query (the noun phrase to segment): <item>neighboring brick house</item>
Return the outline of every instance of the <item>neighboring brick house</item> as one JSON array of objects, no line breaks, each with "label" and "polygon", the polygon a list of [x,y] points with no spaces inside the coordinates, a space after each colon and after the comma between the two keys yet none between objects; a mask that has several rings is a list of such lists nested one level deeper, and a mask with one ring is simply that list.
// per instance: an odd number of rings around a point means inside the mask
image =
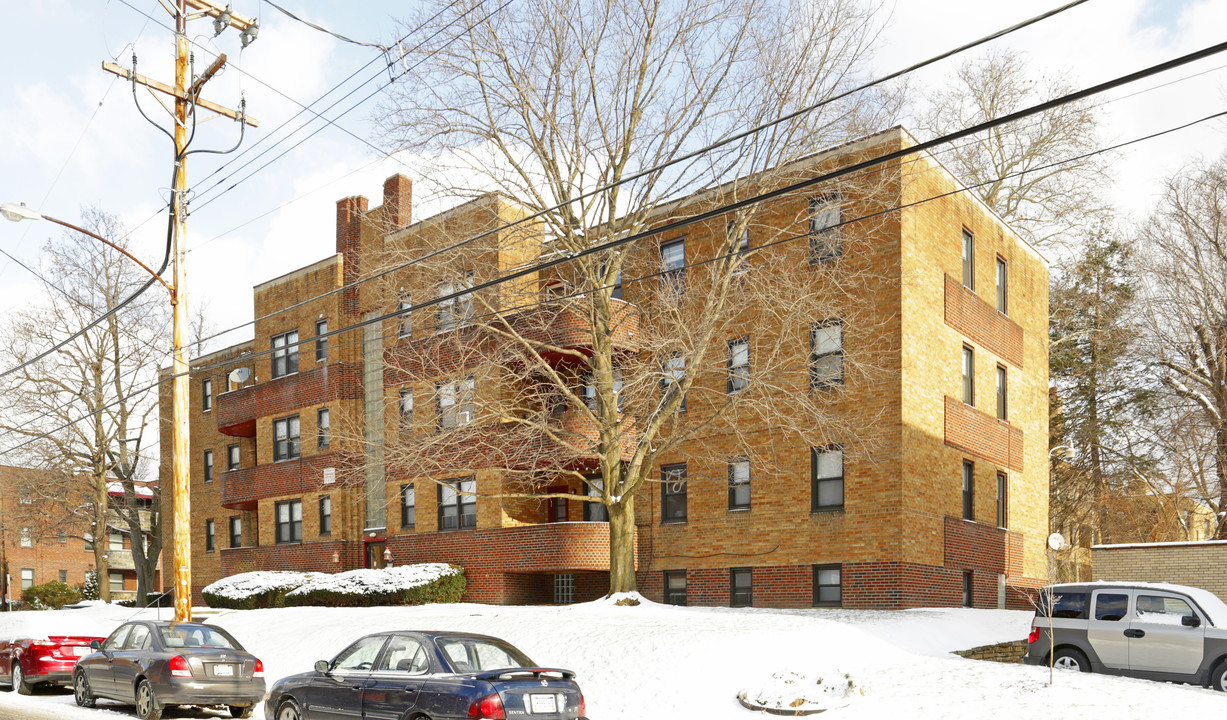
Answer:
[{"label": "neighboring brick house", "polygon": [[[750,434],[780,459],[772,474],[754,475],[748,492],[735,495],[723,484],[651,484],[637,497],[637,570],[640,588],[651,599],[700,605],[898,607],[1021,604],[1016,588],[1037,587],[1046,575],[1043,543],[1047,533],[1047,263],[969,192],[937,160],[925,155],[881,169],[888,207],[900,208],[872,227],[865,299],[875,316],[872,333],[853,326],[823,337],[836,353],[872,346],[887,379],[860,386],[850,379],[834,409],[862,430],[871,458],[801,443],[762,423]],[[462,301],[433,310],[434,328],[417,328],[376,317],[440,291],[439,278],[422,271],[394,274],[326,295],[374,272],[396,253],[414,256],[485,231],[474,263],[478,281],[533,263],[544,251],[540,229],[528,222],[513,233],[494,230],[525,216],[520,205],[492,194],[412,224],[410,181],[396,175],[385,182],[383,205],[370,210],[364,197],[337,202],[337,255],[255,287],[255,340],[192,361],[191,424],[194,592],[221,576],[253,569],[337,570],[432,560],[454,562],[467,568],[469,600],[500,603],[560,602],[595,598],[608,589],[608,527],[589,503],[480,496],[474,501],[416,478],[389,451],[406,433],[470,422],[472,397],[498,384],[476,338],[467,354],[443,341],[461,334]],[[560,273],[533,273],[502,289],[495,299],[512,331],[538,333],[565,348],[586,343],[587,315],[551,295]],[[493,426],[488,436],[450,451],[473,470],[463,477],[480,495],[507,482],[482,464],[482,453],[512,453],[520,439]],[[892,129],[821,154],[797,166],[810,173],[915,144],[906,131]],[[814,227],[813,213],[851,212],[819,187],[812,193],[772,202],[757,222]],[[662,461],[663,472],[734,478],[737,449],[720,446],[718,428],[687,452],[688,468]],[[640,352],[636,322],[652,296],[629,287],[615,307],[614,351],[631,357]],[[724,224],[688,228],[682,258],[698,258]],[[682,236],[668,232],[639,251],[643,266]],[[779,247],[808,267],[813,247],[803,242]],[[169,433],[162,433],[163,479],[169,480]],[[323,343],[292,344],[346,327]],[[163,385],[162,414],[169,418],[169,385]],[[797,348],[803,368],[815,350]],[[567,408],[559,408],[559,423],[574,422]],[[837,490],[838,502],[817,497]]]}]

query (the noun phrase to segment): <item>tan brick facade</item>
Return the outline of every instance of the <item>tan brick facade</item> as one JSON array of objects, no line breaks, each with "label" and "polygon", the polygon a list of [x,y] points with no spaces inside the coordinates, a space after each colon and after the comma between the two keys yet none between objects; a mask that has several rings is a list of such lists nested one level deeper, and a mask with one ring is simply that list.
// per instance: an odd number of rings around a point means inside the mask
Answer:
[{"label": "tan brick facade", "polygon": [[[811,511],[811,446],[757,419],[733,417],[721,422],[752,424],[737,434],[713,430],[678,450],[689,462],[685,522],[662,522],[662,485],[650,484],[636,498],[639,585],[648,598],[663,599],[664,573],[685,572],[687,603],[729,605],[734,573],[750,578],[753,605],[808,608],[833,576],[845,607],[896,607],[961,604],[968,589],[977,607],[1015,601],[1005,587],[1032,587],[1045,575],[1042,545],[1047,523],[1047,267],[1045,261],[972,196],[950,193],[958,182],[934,160],[925,157],[880,169],[888,206],[905,208],[885,215],[842,262],[865,280],[850,290],[832,283],[830,291],[854,293],[870,321],[844,329],[846,353],[871,355],[882,371],[870,381],[852,373],[829,404],[853,435],[830,438],[845,447],[843,504],[831,511]],[[445,559],[469,570],[469,599],[494,602],[549,602],[560,581],[573,587],[575,600],[598,596],[608,588],[607,524],[583,521],[585,504],[573,500],[560,507],[533,498],[479,497],[474,530],[440,531],[436,486],[389,462],[386,451],[398,432],[427,430],[440,421],[440,383],[470,371],[479,393],[499,392],[497,367],[482,367],[483,336],[474,330],[396,327],[397,319],[373,321],[405,298],[434,298],[440,279],[422,268],[405,269],[330,295],[320,295],[369,275],[398,255],[421,257],[462,237],[480,237],[465,259],[475,283],[530,264],[543,252],[540,229],[529,223],[513,231],[496,229],[524,215],[515,203],[491,194],[411,225],[409,180],[396,175],[385,183],[383,205],[369,210],[365,197],[337,202],[336,256],[255,288],[256,341],[195,360],[192,384],[193,550],[195,590],[224,574],[258,568],[347,569],[375,561],[384,548],[398,562]],[[566,271],[524,276],[485,300],[506,313],[508,328],[567,348],[587,343],[587,316],[557,300],[540,304]],[[483,467],[515,467],[515,452],[547,442],[491,424],[479,443],[447,450],[487,494],[504,485],[503,476]],[[334,332],[367,318],[372,324],[331,337],[328,362],[315,364],[312,342],[301,345],[298,372],[274,379],[270,355],[273,339],[293,330],[306,341],[323,318]],[[729,509],[726,460],[744,451],[775,458],[769,471],[753,475],[749,508]],[[819,157],[812,168],[828,168],[914,143],[904,131],[891,130]],[[642,285],[627,286],[614,339],[616,353],[636,354],[638,313],[653,301]],[[811,195],[781,199],[763,208],[755,222],[785,232],[806,227]],[[274,421],[295,415],[300,419],[301,458],[274,459]],[[276,504],[301,500],[301,537],[278,543]],[[687,261],[710,252],[724,221],[686,229]],[[353,442],[317,448],[315,418],[323,406]],[[690,394],[696,416],[724,392],[725,374],[712,372]],[[963,347],[974,348],[977,402],[963,404],[961,362]],[[975,291],[961,284],[963,232],[976,238]],[[656,243],[633,250],[626,267],[651,268],[658,260]],[[996,307],[997,262],[1004,262],[1009,282],[1007,313]],[[1008,413],[998,420],[992,392],[1000,372],[1007,378]],[[230,549],[224,525],[229,516],[243,517],[243,547]],[[253,376],[243,387],[223,392],[229,368],[249,366]],[[401,487],[414,485],[414,522],[400,522]],[[773,249],[808,267],[808,246],[802,241]],[[212,410],[201,412],[199,392],[206,374],[218,393]],[[963,471],[973,469],[972,518],[964,519]],[[320,534],[320,495],[332,500],[332,532]],[[240,443],[241,469],[225,473],[226,445]],[[213,448],[216,480],[203,483],[201,453]],[[847,197],[845,214],[872,214],[870,200]],[[205,518],[215,519],[215,552],[202,552]],[[401,418],[400,397],[412,390],[413,413]],[[809,347],[796,344],[797,366],[807,367]],[[633,442],[635,417],[625,418],[625,443]],[[169,451],[163,442],[164,474],[169,472]],[[1008,496],[998,501],[999,476]],[[414,318],[441,318],[438,309]]]},{"label": "tan brick facade", "polygon": [[1207,542],[1100,545],[1092,547],[1092,576],[1094,580],[1122,581],[1164,582],[1204,588],[1227,602],[1227,541],[1207,541]]}]

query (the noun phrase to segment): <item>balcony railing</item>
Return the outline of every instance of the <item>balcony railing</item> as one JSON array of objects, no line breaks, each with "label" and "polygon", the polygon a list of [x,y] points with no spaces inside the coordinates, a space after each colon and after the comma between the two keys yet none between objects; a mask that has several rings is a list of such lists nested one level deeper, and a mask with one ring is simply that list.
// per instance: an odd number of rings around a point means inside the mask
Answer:
[{"label": "balcony railing", "polygon": [[[492,570],[511,573],[559,573],[609,570],[609,525],[604,522],[562,522],[499,528],[482,528],[466,531],[401,534],[387,537],[387,545],[396,564],[424,562],[448,562],[461,565],[469,571]],[[637,563],[638,551],[636,534],[634,551]]]},{"label": "balcony railing", "polygon": [[[221,473],[220,504],[225,508],[239,510],[254,510],[259,500],[264,498],[300,494],[331,486],[326,481],[329,475],[336,481],[335,472],[344,460],[339,453],[327,453],[310,457],[271,463]],[[333,469],[331,474],[325,471]]]},{"label": "balcony railing", "polygon": [[949,396],[945,396],[944,431],[945,444],[1017,471],[1023,471],[1024,445],[1024,434],[1022,430]]},{"label": "balcony railing", "polygon": [[332,363],[316,368],[217,395],[214,412],[219,431],[227,435],[242,437],[254,437],[256,418],[284,415],[303,407],[327,403],[343,399],[356,399],[362,396],[360,365],[345,363]]}]

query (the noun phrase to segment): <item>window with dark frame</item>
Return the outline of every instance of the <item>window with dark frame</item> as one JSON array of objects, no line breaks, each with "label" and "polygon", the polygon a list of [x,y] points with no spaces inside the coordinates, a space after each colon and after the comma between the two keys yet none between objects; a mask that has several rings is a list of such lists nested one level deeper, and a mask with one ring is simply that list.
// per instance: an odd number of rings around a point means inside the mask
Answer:
[{"label": "window with dark frame", "polygon": [[962,473],[963,482],[962,486],[963,514],[963,518],[967,520],[974,520],[974,462],[967,460],[963,460]]},{"label": "window with dark frame", "polygon": [[1003,314],[1008,314],[1008,268],[1006,260],[998,255],[996,263],[997,297],[997,310]]},{"label": "window with dark frame", "polygon": [[682,290],[685,286],[685,237],[665,241],[660,244],[661,260],[661,284],[671,284],[675,290]]},{"label": "window with dark frame", "polygon": [[322,495],[318,501],[318,517],[319,535],[331,535],[332,508],[330,495]]},{"label": "window with dark frame", "polygon": [[962,284],[970,290],[975,290],[975,268],[974,264],[975,246],[974,236],[971,232],[964,228],[962,232]]},{"label": "window with dark frame", "polygon": [[214,469],[213,450],[203,450],[203,467],[204,483],[211,483],[214,478]]},{"label": "window with dark frame", "polygon": [[472,293],[468,292],[452,297],[446,297],[472,288],[474,281],[474,275],[473,271],[467,271],[461,283],[446,283],[439,285],[438,296],[445,299],[440,300],[437,306],[437,321],[439,332],[443,332],[466,325],[474,318],[474,310]]},{"label": "window with dark frame", "polygon": [[843,364],[843,337],[841,320],[829,320],[813,324],[810,329],[810,360],[809,365],[811,388],[829,387],[842,384],[844,379]]},{"label": "window with dark frame", "polygon": [[237,548],[242,546],[242,523],[241,516],[231,516],[229,519],[229,548]]},{"label": "window with dark frame", "polygon": [[236,470],[240,468],[241,460],[240,445],[236,443],[227,445],[227,470],[230,471]]},{"label": "window with dark frame", "polygon": [[272,379],[298,373],[298,331],[291,331],[279,335],[273,336],[271,340],[272,354]]},{"label": "window with dark frame", "polygon": [[751,506],[751,466],[749,458],[738,458],[729,462],[728,469],[728,510],[748,510]]},{"label": "window with dark frame", "polygon": [[964,345],[962,348],[962,400],[966,405],[975,406],[974,367],[974,350],[970,346]]},{"label": "window with dark frame", "polygon": [[[558,497],[553,497],[548,499],[547,506],[547,522],[553,523],[560,522],[566,522],[568,519],[568,504],[566,498]],[[566,491],[561,488],[557,491]]]},{"label": "window with dark frame", "polygon": [[[582,379],[583,383],[582,394],[587,408],[593,412],[597,411],[597,389],[592,371],[585,371]],[[618,411],[622,412],[624,399],[622,394],[623,382],[623,375],[620,366],[612,369],[612,388],[617,399]],[[559,412],[565,411],[565,399],[562,406]]]},{"label": "window with dark frame", "polygon": [[398,406],[399,422],[399,429],[403,432],[409,431],[412,427],[413,422],[414,394],[412,389],[402,389],[399,393],[399,402]]},{"label": "window with dark frame", "polygon": [[320,363],[327,362],[328,358],[328,320],[315,321],[315,334],[316,338],[315,345],[315,362]]},{"label": "window with dark frame", "polygon": [[[680,387],[686,372],[686,358],[680,353],[674,353],[662,362],[661,396],[663,401]],[[687,410],[687,396],[683,394],[678,409],[679,413]]]},{"label": "window with dark frame", "polygon": [[473,374],[462,379],[437,383],[437,405],[439,421],[438,430],[455,428],[471,423],[474,418],[474,404],[475,382]]},{"label": "window with dark frame", "polygon": [[275,530],[275,543],[280,544],[302,542],[302,504],[301,500],[275,502],[274,510]]},{"label": "window with dark frame", "polygon": [[663,571],[663,580],[664,600],[665,604],[680,606],[687,606],[686,579],[686,570],[676,570],[674,571]]},{"label": "window with dark frame", "polygon": [[413,483],[400,485],[400,502],[401,528],[414,528],[416,521],[416,508],[415,487]]},{"label": "window with dark frame", "polygon": [[1007,420],[1008,399],[1007,390],[1007,369],[999,364],[996,368],[996,417],[1000,420]]},{"label": "window with dark frame", "polygon": [[996,504],[997,526],[1001,528],[1008,528],[1008,476],[1003,472],[997,472],[997,493]]},{"label": "window with dark frame", "polygon": [[687,467],[685,462],[661,466],[662,512],[661,523],[687,523]]},{"label": "window with dark frame", "polygon": [[838,564],[813,565],[813,606],[818,607],[842,607],[842,566]]},{"label": "window with dark frame", "polygon": [[299,416],[294,416],[273,420],[273,456],[274,462],[300,458],[300,425]]},{"label": "window with dark frame", "polygon": [[468,478],[443,481],[438,485],[438,528],[440,532],[472,529],[476,528],[476,514],[475,479]]},{"label": "window with dark frame", "polygon": [[215,549],[215,525],[213,519],[206,519],[205,524],[205,552],[213,552]]},{"label": "window with dark frame", "polygon": [[726,386],[727,393],[731,394],[739,392],[749,386],[750,378],[750,359],[748,338],[743,337],[728,342],[728,374]]},{"label": "window with dark frame", "polygon": [[752,568],[730,568],[730,607],[752,607]]},{"label": "window with dark frame", "polygon": [[[746,256],[750,249],[750,231],[748,223],[740,234],[736,242],[736,246],[733,250],[734,256],[731,261],[734,263],[732,272],[736,275],[744,273],[750,269]],[[726,234],[731,236],[736,231],[734,222],[729,222],[726,226]]]},{"label": "window with dark frame", "polygon": [[[608,522],[608,508],[601,502],[589,501],[584,503],[583,512],[584,521],[603,522]],[[604,483],[602,475],[586,475],[585,494],[590,497],[601,497],[603,493]]]},{"label": "window with dark frame", "polygon": [[412,303],[410,294],[402,294],[397,305],[398,319],[398,338],[406,338],[412,336],[412,315],[410,311]]},{"label": "window with dark frame", "polygon": [[321,408],[317,410],[317,447],[323,449],[330,448],[330,413],[328,408]]},{"label": "window with dark frame", "polygon": [[809,244],[810,264],[815,265],[830,262],[838,259],[843,252],[841,227],[842,221],[842,197],[836,193],[810,199],[809,205]]},{"label": "window with dark frame", "polygon": [[212,384],[211,379],[202,379],[201,384],[202,395],[201,404],[201,408],[202,412],[211,412],[212,404],[213,399],[212,394]]},{"label": "window with dark frame", "polygon": [[962,594],[962,603],[964,607],[973,607],[974,599],[974,594],[973,571],[969,570],[963,571]]},{"label": "window with dark frame", "polygon": [[843,447],[836,445],[811,448],[811,513],[843,510],[844,506],[844,476]]}]

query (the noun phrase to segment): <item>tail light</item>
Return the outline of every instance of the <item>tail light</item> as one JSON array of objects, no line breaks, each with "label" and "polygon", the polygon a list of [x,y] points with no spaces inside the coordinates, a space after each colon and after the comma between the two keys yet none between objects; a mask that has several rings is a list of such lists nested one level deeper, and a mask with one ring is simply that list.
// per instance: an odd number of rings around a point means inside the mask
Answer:
[{"label": "tail light", "polygon": [[184,657],[180,655],[174,655],[169,662],[170,674],[174,677],[192,677],[193,675],[188,663]]},{"label": "tail light", "polygon": [[1039,633],[1039,627],[1033,627],[1030,632],[1027,639],[1028,644],[1033,644],[1038,641]]},{"label": "tail light", "polygon": [[479,719],[506,720],[506,716],[501,698],[497,693],[482,697],[471,704],[468,713],[468,718]]},{"label": "tail light", "polygon": [[260,659],[256,659],[253,674],[253,678],[265,678],[265,671],[263,663]]},{"label": "tail light", "polygon": [[586,706],[586,701],[581,691],[580,696],[579,713],[580,717],[587,717]]}]

